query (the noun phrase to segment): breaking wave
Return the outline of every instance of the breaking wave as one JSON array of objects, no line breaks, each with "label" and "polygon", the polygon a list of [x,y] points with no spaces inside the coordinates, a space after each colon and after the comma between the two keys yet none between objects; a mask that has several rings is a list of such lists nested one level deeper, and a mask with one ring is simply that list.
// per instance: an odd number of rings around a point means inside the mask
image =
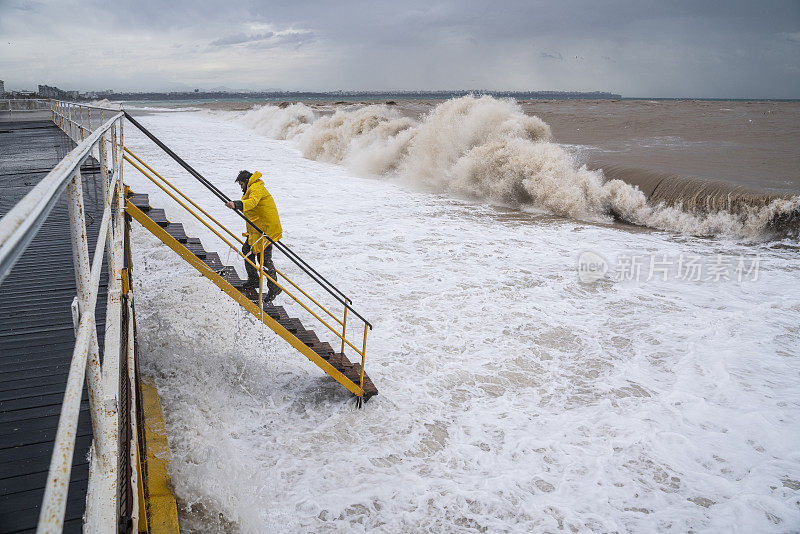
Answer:
[{"label": "breaking wave", "polygon": [[610,221],[615,218],[634,224],[695,235],[723,235],[754,238],[776,233],[796,235],[800,216],[800,196],[784,197],[744,191],[719,182],[640,175],[619,169],[590,169],[553,140],[549,126],[537,117],[528,115],[512,100],[502,100],[487,96],[467,96],[443,102],[418,120],[403,116],[396,108],[380,105],[343,109],[321,116],[302,103],[279,107],[268,104],[245,113],[240,120],[252,130],[272,138],[294,140],[306,158],[345,165],[359,173],[396,176],[439,192],[448,192],[518,207],[544,210],[557,215],[592,221]]},{"label": "breaking wave", "polygon": [[91,106],[113,110],[118,111],[121,109],[121,105],[118,103],[113,103],[107,99],[103,98],[103,99],[91,101],[89,104]]}]

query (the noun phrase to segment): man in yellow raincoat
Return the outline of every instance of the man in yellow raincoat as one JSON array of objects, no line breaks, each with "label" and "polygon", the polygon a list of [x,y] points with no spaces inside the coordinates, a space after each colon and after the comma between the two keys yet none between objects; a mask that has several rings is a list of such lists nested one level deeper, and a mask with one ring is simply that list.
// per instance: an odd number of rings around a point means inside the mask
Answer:
[{"label": "man in yellow raincoat", "polygon": [[[251,173],[243,169],[238,175],[236,179],[243,193],[242,201],[232,201],[225,203],[228,208],[241,210],[246,218],[276,242],[282,238],[282,229],[276,206],[272,196],[265,187],[260,172]],[[242,248],[242,252],[257,265],[263,264],[265,272],[271,279],[276,280],[276,272],[272,259],[272,243],[251,225],[247,224],[246,232],[242,235],[248,238]],[[245,267],[248,275],[248,279],[242,289],[258,288],[259,282],[258,270],[245,259]],[[282,290],[270,280],[266,280],[268,289],[265,300],[270,303]]]}]

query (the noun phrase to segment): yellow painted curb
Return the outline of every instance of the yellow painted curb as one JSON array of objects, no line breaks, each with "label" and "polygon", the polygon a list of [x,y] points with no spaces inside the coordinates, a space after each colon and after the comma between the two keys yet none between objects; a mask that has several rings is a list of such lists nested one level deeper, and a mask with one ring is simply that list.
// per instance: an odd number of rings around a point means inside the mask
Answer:
[{"label": "yellow painted curb", "polygon": [[[176,500],[170,488],[168,469],[171,458],[167,440],[165,424],[157,390],[152,380],[142,378],[140,382],[141,390],[140,401],[143,413],[143,428],[146,451],[143,451],[145,460],[144,492],[146,504],[146,520],[147,532],[157,534],[178,533],[179,529]],[[144,531],[144,525],[140,525],[140,531]]]}]

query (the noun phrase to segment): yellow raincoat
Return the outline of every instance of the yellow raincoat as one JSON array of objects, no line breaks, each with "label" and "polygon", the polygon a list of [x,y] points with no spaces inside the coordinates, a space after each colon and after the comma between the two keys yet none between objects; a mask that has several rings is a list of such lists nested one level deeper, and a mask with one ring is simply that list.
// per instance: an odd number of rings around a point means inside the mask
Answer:
[{"label": "yellow raincoat", "polygon": [[[260,172],[256,172],[250,177],[245,191],[242,197],[243,213],[251,222],[266,233],[272,240],[277,241],[282,238],[282,229],[277,209],[273,198],[264,185]],[[247,241],[254,253],[261,253],[269,242],[266,238],[259,239],[262,235],[252,226],[247,223],[247,232],[241,235],[247,237]]]}]

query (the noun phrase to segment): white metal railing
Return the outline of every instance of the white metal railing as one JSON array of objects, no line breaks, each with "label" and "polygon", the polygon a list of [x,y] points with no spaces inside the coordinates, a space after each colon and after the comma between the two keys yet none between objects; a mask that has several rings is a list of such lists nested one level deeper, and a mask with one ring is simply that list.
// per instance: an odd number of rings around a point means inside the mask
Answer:
[{"label": "white metal railing", "polygon": [[[124,408],[121,403],[120,385],[129,379],[127,366],[121,359],[123,351],[127,356],[129,347],[121,347],[123,310],[122,297],[122,281],[124,222],[124,202],[122,176],[123,160],[123,112],[102,109],[99,116],[105,121],[92,131],[89,106],[53,101],[49,104],[53,122],[78,144],[40,183],[0,220],[0,285],[27,247],[62,193],[66,188],[77,292],[73,308],[76,339],[54,445],[37,532],[58,532],[62,530],[75,444],[76,432],[85,376],[87,386],[94,439],[90,454],[90,470],[86,504],[85,527],[87,531],[112,532],[117,530],[118,493],[117,488],[120,448],[120,415]],[[100,166],[104,210],[94,253],[90,260],[84,209],[81,166],[90,157],[95,157]],[[95,313],[104,254],[108,265],[108,283],[105,337],[101,367]],[[135,529],[138,512],[137,506],[132,511]],[[135,468],[135,450],[129,460]]]},{"label": "white metal railing", "polygon": [[85,139],[88,135],[94,131],[96,124],[103,124],[107,117],[114,115],[121,111],[112,109],[83,104],[74,103],[51,100],[52,119],[74,142],[79,143]]},{"label": "white metal railing", "polygon": [[14,113],[23,112],[21,113],[36,111],[50,111],[51,107],[50,100],[46,99],[31,98],[29,99],[0,99],[0,112],[8,112],[13,116]]}]

